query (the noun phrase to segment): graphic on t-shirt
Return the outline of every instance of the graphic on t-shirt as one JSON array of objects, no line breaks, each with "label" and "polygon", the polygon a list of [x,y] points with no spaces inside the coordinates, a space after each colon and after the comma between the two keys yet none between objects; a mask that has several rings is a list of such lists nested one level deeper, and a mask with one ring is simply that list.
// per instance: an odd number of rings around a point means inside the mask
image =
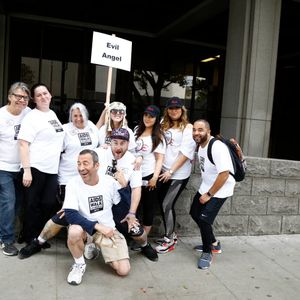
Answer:
[{"label": "graphic on t-shirt", "polygon": [[139,139],[137,140],[136,141],[136,152],[147,152],[148,148],[148,146],[146,143],[145,145],[143,139]]},{"label": "graphic on t-shirt", "polygon": [[110,145],[111,145],[111,139],[109,135],[108,134],[105,138],[105,144]]},{"label": "graphic on t-shirt", "polygon": [[17,125],[15,125],[14,128],[15,133],[14,138],[14,140],[18,140],[17,139],[20,129],[21,125],[19,124]]},{"label": "graphic on t-shirt", "polygon": [[172,135],[171,131],[166,131],[165,133],[165,137],[167,145],[172,145],[173,143]]},{"label": "graphic on t-shirt", "polygon": [[87,132],[81,132],[83,133],[78,133],[78,136],[81,146],[85,146],[93,144],[92,143],[92,141],[89,133]]},{"label": "graphic on t-shirt", "polygon": [[204,161],[205,161],[204,157],[200,157],[199,161],[200,169],[203,173],[204,171]]},{"label": "graphic on t-shirt", "polygon": [[94,213],[103,210],[103,196],[101,195],[97,196],[93,196],[88,198],[90,213]]},{"label": "graphic on t-shirt", "polygon": [[53,126],[56,132],[62,132],[63,130],[62,126],[56,121],[58,120],[51,120],[47,121]]}]

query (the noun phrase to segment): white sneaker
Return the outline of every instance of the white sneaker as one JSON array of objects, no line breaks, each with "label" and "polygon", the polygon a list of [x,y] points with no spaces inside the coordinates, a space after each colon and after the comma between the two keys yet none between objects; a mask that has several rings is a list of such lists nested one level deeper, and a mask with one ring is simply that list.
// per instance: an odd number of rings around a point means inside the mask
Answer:
[{"label": "white sneaker", "polygon": [[72,285],[78,285],[81,283],[82,279],[82,277],[86,269],[86,264],[78,264],[74,263],[72,266],[72,267],[67,279],[68,283]]},{"label": "white sneaker", "polygon": [[90,244],[86,244],[84,250],[84,257],[89,260],[96,259],[98,257],[99,253],[99,251],[94,243],[88,243]]}]

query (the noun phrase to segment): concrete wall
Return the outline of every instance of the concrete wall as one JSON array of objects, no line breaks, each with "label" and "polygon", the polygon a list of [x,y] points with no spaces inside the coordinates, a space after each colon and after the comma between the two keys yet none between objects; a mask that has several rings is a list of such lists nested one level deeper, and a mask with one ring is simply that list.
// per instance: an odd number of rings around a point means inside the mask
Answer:
[{"label": "concrete wall", "polygon": [[[247,175],[244,181],[236,184],[234,195],[227,199],[215,221],[214,226],[215,235],[256,235],[279,234],[287,234],[300,233],[300,161],[293,161],[261,158],[251,157],[247,157]],[[192,199],[199,186],[201,178],[197,158],[196,158],[193,172],[186,188],[177,202],[176,207],[177,218],[176,223],[176,230],[180,236],[189,236],[200,235],[199,229],[189,215],[189,210]],[[158,215],[155,220],[155,224],[152,235],[160,235],[164,232],[161,218],[157,210]]]}]

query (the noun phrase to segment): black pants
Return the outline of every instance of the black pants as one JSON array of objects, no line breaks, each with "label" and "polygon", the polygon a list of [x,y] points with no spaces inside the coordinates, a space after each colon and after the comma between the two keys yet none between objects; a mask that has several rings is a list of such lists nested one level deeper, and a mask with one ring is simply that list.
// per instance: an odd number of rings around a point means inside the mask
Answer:
[{"label": "black pants", "polygon": [[24,203],[25,207],[24,212],[23,237],[25,242],[28,243],[39,235],[44,226],[45,223],[53,216],[56,211],[60,208],[56,198],[57,188],[58,183],[57,178],[57,174],[50,174],[44,173],[40,171],[35,168],[31,168],[32,178],[32,182],[29,188],[24,188]]},{"label": "black pants", "polygon": [[214,235],[212,226],[215,219],[220,209],[226,200],[228,198],[220,198],[212,197],[209,201],[202,205],[199,200],[201,196],[199,192],[197,192],[193,200],[190,211],[190,214],[192,218],[197,224],[200,230],[203,246],[203,252],[207,252],[207,253],[211,252],[212,242],[213,244],[216,240]]}]

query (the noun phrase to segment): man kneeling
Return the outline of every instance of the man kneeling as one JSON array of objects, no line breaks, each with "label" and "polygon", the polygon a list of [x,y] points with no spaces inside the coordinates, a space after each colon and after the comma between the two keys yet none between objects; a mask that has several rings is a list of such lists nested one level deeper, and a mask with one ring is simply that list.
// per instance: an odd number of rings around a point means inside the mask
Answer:
[{"label": "man kneeling", "polygon": [[85,243],[89,235],[93,237],[93,242],[100,248],[105,262],[111,265],[118,275],[123,276],[128,275],[130,268],[128,249],[124,236],[116,230],[112,212],[112,205],[117,203],[121,200],[116,182],[112,177],[106,175],[100,176],[98,174],[99,163],[97,153],[92,150],[84,150],[80,152],[77,163],[79,176],[70,180],[66,186],[66,193],[63,208],[65,212],[65,218],[70,225],[68,231],[68,246],[75,262],[72,267],[67,279],[68,283],[74,285],[80,284],[86,268],[85,260],[83,255]]}]

